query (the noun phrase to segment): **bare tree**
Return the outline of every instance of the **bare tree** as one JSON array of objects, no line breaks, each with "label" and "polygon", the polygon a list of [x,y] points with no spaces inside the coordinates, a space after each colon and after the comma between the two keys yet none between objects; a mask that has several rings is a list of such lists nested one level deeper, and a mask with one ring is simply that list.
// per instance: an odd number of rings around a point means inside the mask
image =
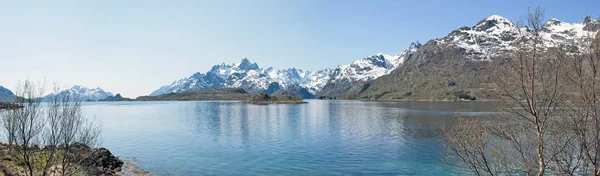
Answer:
[{"label": "bare tree", "polygon": [[594,175],[600,175],[600,121],[598,106],[600,102],[600,33],[597,33],[595,37],[591,36],[578,41],[578,43],[584,43],[586,47],[580,49],[574,45],[568,45],[562,53],[563,57],[568,61],[569,71],[567,75],[568,79],[573,86],[574,93],[571,96],[569,107],[569,113],[570,127],[574,132],[578,142],[580,150],[580,159],[577,161],[582,163],[582,172],[587,174],[589,171]]},{"label": "bare tree", "polygon": [[[568,54],[565,47],[560,47],[548,49],[541,35],[544,13],[540,7],[528,12],[527,21],[527,28],[519,28],[522,33],[514,43],[515,51],[494,59],[497,77],[496,82],[498,89],[502,92],[501,97],[504,103],[499,107],[500,111],[496,116],[491,118],[495,123],[486,123],[480,120],[456,120],[464,124],[454,126],[448,130],[444,130],[444,136],[451,155],[466,158],[458,160],[470,169],[479,168],[476,174],[497,175],[535,175],[539,176],[549,173],[564,175],[573,175],[585,165],[580,161],[583,157],[579,152],[579,142],[569,127],[572,122],[565,122],[568,111],[561,107],[567,107],[570,96],[566,93],[568,80],[566,64]],[[479,133],[468,135],[457,135],[461,133]]]},{"label": "bare tree", "polygon": [[477,175],[494,175],[497,173],[496,168],[492,165],[494,165],[492,157],[489,151],[489,136],[488,132],[481,124],[481,120],[465,118],[460,114],[458,114],[452,118],[449,124],[442,126],[442,133],[445,140],[445,144],[451,153],[447,156],[452,159],[457,159],[466,165],[467,168]]},{"label": "bare tree", "polygon": [[[81,110],[81,100],[78,94],[66,93],[61,94],[58,86],[55,86],[55,92],[50,101],[48,106],[48,115],[46,121],[47,125],[45,143],[46,145],[55,146],[46,152],[48,156],[45,164],[44,175],[50,175],[48,168],[57,164],[61,165],[58,173],[62,175],[72,175],[80,172],[82,168],[77,166],[86,158],[80,157],[88,154],[82,153],[87,151],[73,150],[72,145],[76,143],[80,143],[92,147],[96,145],[99,139],[100,129],[92,121],[88,121],[84,116]],[[60,150],[60,155],[55,155],[57,150]]]},{"label": "bare tree", "polygon": [[[516,43],[517,49],[513,56],[509,57],[505,60],[506,67],[500,67],[499,74],[497,85],[504,94],[505,100],[508,104],[502,109],[506,115],[510,117],[514,121],[525,124],[522,129],[515,129],[515,130],[531,132],[535,135],[535,161],[536,170],[526,171],[527,175],[544,175],[549,162],[559,153],[565,144],[557,146],[549,145],[551,142],[545,140],[558,140],[548,138],[548,134],[553,132],[552,125],[560,115],[557,107],[565,100],[563,94],[565,89],[562,68],[561,68],[563,60],[544,53],[547,53],[544,48],[540,34],[544,14],[542,9],[536,8],[535,10],[528,13],[527,23],[530,28]],[[505,139],[515,145],[519,143],[518,139],[520,136],[511,137],[508,134]]]},{"label": "bare tree", "polygon": [[34,175],[35,163],[34,154],[35,156],[34,150],[38,145],[40,141],[40,135],[44,127],[43,115],[44,111],[41,104],[41,98],[44,92],[45,84],[35,83],[28,80],[18,86],[15,92],[16,99],[14,103],[23,108],[9,110],[5,115],[3,121],[4,126],[9,142],[9,146],[16,156],[18,158],[22,158],[27,175]]},{"label": "bare tree", "polygon": [[[90,155],[89,150],[73,149],[72,145],[79,144],[92,147],[97,145],[99,141],[100,127],[91,121],[85,118],[81,110],[81,101],[78,95],[70,92],[62,93],[59,88],[55,84],[54,93],[49,96],[47,104],[42,105],[43,84],[34,84],[29,81],[25,81],[25,83],[17,87],[16,96],[19,98],[14,102],[24,108],[8,110],[2,120],[3,127],[8,139],[9,144],[17,158],[22,158],[25,164],[25,168],[27,175],[74,175],[82,173],[81,163]],[[45,145],[40,149],[38,145]],[[45,158],[41,160],[37,158]]]}]

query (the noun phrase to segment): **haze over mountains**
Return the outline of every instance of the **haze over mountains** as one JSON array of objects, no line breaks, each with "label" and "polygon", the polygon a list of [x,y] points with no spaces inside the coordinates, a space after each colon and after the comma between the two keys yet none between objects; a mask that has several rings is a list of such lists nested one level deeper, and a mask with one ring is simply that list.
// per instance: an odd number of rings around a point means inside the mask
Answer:
[{"label": "haze over mountains", "polygon": [[[68,94],[73,95],[78,95],[80,99],[84,101],[88,100],[95,101],[107,98],[108,97],[114,96],[111,92],[107,92],[100,88],[99,87],[95,88],[89,88],[77,85],[75,85],[69,89],[59,92],[58,95],[64,95]],[[44,95],[44,99],[50,99],[53,95],[54,97],[54,93],[51,93],[45,96]]]}]

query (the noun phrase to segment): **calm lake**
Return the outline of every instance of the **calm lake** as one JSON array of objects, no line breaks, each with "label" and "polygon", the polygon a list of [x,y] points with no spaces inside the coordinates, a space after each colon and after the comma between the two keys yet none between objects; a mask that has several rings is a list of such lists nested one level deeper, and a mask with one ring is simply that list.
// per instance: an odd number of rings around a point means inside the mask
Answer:
[{"label": "calm lake", "polygon": [[137,159],[141,168],[154,172],[174,171],[184,175],[439,175],[458,175],[460,171],[443,160],[446,150],[441,141],[440,127],[454,112],[459,111],[476,116],[484,116],[494,110],[494,104],[487,102],[392,102],[308,100],[309,104],[293,105],[253,105],[230,101],[141,102],[86,102],[83,106],[84,113],[102,124],[103,145],[118,156]]}]

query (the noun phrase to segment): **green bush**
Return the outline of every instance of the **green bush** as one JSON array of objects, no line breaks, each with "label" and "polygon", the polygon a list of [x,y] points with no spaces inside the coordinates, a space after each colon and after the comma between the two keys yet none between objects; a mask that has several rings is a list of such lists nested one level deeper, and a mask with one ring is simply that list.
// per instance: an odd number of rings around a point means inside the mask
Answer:
[{"label": "green bush", "polygon": [[476,97],[475,96],[471,96],[469,91],[459,90],[461,91],[457,91],[453,93],[454,95],[455,96],[461,99],[472,100],[476,100]]}]

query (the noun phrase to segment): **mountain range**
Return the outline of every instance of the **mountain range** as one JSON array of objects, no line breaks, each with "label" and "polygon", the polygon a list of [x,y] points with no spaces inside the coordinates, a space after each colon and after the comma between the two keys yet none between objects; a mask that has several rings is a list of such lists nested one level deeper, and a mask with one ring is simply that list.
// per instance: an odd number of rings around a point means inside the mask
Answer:
[{"label": "mountain range", "polygon": [[325,88],[326,91],[330,91],[336,87],[331,85],[351,84],[355,82],[362,82],[374,79],[389,73],[403,62],[405,57],[414,53],[422,44],[414,41],[405,51],[393,56],[380,53],[375,55],[363,58],[355,61],[348,65],[341,65],[334,69],[325,69],[314,72],[293,68],[279,70],[272,67],[262,68],[256,63],[252,63],[246,57],[237,63],[231,64],[222,64],[213,66],[210,70],[204,73],[197,72],[188,77],[175,81],[169,85],[163,86],[151,93],[150,96],[156,96],[169,93],[175,93],[194,90],[202,90],[216,88],[242,88],[249,93],[253,94],[261,92],[272,94],[280,90],[285,93],[296,92],[303,98],[315,98]]},{"label": "mountain range", "polygon": [[[516,49],[513,44],[521,38],[530,34],[525,31],[532,29],[517,26],[507,19],[497,15],[493,15],[470,27],[462,27],[441,38],[431,40],[424,44],[411,56],[405,59],[404,63],[389,74],[363,84],[352,85],[351,91],[337,98],[354,99],[394,99],[417,100],[455,100],[461,97],[467,97],[492,100],[497,99],[500,92],[496,91],[496,86],[493,81],[494,75],[492,59]],[[584,44],[580,41],[587,37],[600,37],[600,22],[587,16],[582,23],[568,23],[553,18],[543,24],[539,30],[545,47],[552,47],[564,43]]]},{"label": "mountain range", "polygon": [[298,85],[315,95],[325,84],[333,71],[329,69],[321,70],[314,72],[293,68],[281,70],[275,69],[271,67],[265,69],[260,67],[255,63],[251,63],[248,59],[244,58],[239,63],[214,65],[211,70],[204,73],[197,72],[188,77],[175,81],[169,85],[163,86],[149,95],[152,96],[157,96],[162,94],[183,92],[193,90],[200,90],[229,87],[234,88],[242,88],[252,94],[264,91],[271,88],[273,92],[287,87],[291,85]]},{"label": "mountain range", "polygon": [[[293,94],[306,98],[351,99],[391,99],[420,100],[452,100],[458,97],[467,97],[481,99],[494,99],[498,93],[494,91],[493,74],[490,64],[494,58],[515,50],[515,43],[520,39],[529,35],[529,28],[517,26],[509,20],[499,15],[492,15],[471,26],[463,26],[440,38],[430,40],[424,44],[414,42],[397,54],[389,55],[381,53],[358,59],[346,65],[340,65],[335,68],[310,71],[295,68],[277,69],[270,67],[263,68],[246,58],[237,63],[215,65],[207,72],[197,72],[159,88],[151,93],[150,96],[222,88],[239,88],[250,94],[262,92],[279,95]],[[587,17],[580,23],[569,23],[553,18],[543,24],[540,29],[544,47],[552,47],[566,42],[583,43],[578,41],[586,37],[599,35],[600,20]],[[72,88],[58,93],[79,93],[82,100],[101,100],[114,95],[99,88],[92,89],[74,85]],[[0,101],[5,97],[14,97],[10,91],[0,86]]]},{"label": "mountain range", "polygon": [[[416,99],[447,100],[456,99],[459,95],[489,99],[493,99],[496,95],[493,91],[492,72],[488,65],[493,58],[514,50],[516,41],[528,35],[529,28],[518,26],[506,18],[498,15],[491,15],[470,27],[466,26],[458,28],[442,38],[437,38],[429,41],[423,45],[418,42],[414,42],[401,52],[395,55],[378,54],[357,60],[348,65],[341,65],[333,69],[326,69],[315,72],[305,71],[296,68],[277,70],[272,68],[262,69],[255,63],[251,63],[245,58],[239,63],[228,65],[216,65],[209,71],[205,73],[197,73],[154,91],[151,95],[159,95],[165,93],[223,87],[236,87],[245,89],[250,93],[264,92],[268,93],[285,92],[306,92],[300,89],[306,89],[313,96],[305,95],[304,98],[318,97],[323,98],[362,99]],[[575,42],[585,37],[594,36],[600,29],[600,22],[587,16],[582,23],[568,23],[552,18],[541,26],[541,34],[544,46],[551,47],[566,42]],[[293,90],[286,91],[285,88],[293,88]]]},{"label": "mountain range", "polygon": [[[456,92],[471,94],[485,99],[495,97],[494,93],[487,91],[493,88],[491,71],[486,67],[493,58],[515,49],[514,43],[528,34],[529,28],[518,26],[506,18],[498,15],[492,15],[471,26],[461,27],[451,32],[446,36],[431,40],[424,44],[414,42],[401,52],[395,55],[389,55],[381,53],[359,59],[347,65],[340,65],[336,68],[321,70],[314,72],[293,68],[278,70],[271,67],[264,69],[244,58],[241,62],[229,65],[225,64],[216,65],[210,70],[204,73],[197,72],[188,77],[175,81],[169,85],[163,86],[149,95],[154,96],[169,93],[227,87],[234,88],[242,88],[252,94],[262,92],[272,94],[278,91],[286,93],[297,92],[307,92],[311,94],[302,94],[304,98],[381,99],[426,99],[437,100],[454,99]],[[541,26],[541,35],[545,46],[552,47],[564,42],[573,42],[588,36],[594,36],[600,28],[599,22],[587,16],[582,23],[568,23],[552,18]]]},{"label": "mountain range", "polygon": [[[105,98],[114,96],[111,92],[107,92],[100,88],[99,87],[95,88],[89,88],[77,85],[75,85],[69,89],[61,91],[56,95],[58,95],[62,96],[67,95],[78,95],[80,100],[85,101],[95,101],[105,99]],[[56,94],[52,93],[43,97],[44,100],[49,100]]]}]

